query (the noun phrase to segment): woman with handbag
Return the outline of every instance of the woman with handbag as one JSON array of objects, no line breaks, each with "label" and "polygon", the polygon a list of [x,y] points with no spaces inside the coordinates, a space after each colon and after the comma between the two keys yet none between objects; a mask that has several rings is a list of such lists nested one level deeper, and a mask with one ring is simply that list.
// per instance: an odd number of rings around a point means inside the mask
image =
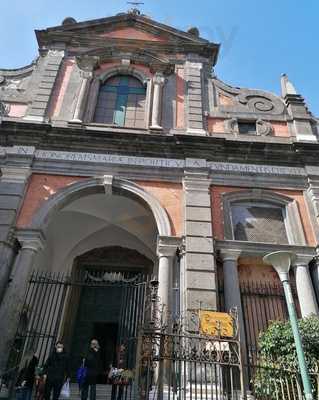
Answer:
[{"label": "woman with handbag", "polygon": [[54,352],[50,355],[45,364],[43,370],[43,377],[45,381],[45,387],[44,400],[50,400],[52,390],[53,392],[53,400],[58,400],[64,383],[68,380],[70,376],[69,367],[69,361],[68,356],[64,350],[64,346],[61,342],[57,342],[55,348]]}]

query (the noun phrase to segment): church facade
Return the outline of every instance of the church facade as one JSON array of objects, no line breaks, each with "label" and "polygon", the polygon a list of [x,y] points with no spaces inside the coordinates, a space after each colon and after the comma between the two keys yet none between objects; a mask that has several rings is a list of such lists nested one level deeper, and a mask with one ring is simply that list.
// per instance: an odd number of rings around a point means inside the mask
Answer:
[{"label": "church facade", "polygon": [[[140,312],[141,292],[124,293],[118,283],[141,279],[156,280],[163,313],[185,318],[185,330],[197,333],[199,320],[192,317],[200,310],[227,311],[234,307],[238,310],[242,340],[248,359],[256,349],[258,333],[273,319],[286,319],[287,315],[279,281],[272,267],[263,263],[262,257],[271,251],[288,250],[296,254],[291,275],[299,317],[318,315],[319,277],[318,243],[319,234],[319,124],[286,75],[281,76],[281,96],[264,91],[229,86],[215,75],[214,68],[218,60],[219,45],[201,38],[196,28],[183,32],[152,20],[133,10],[108,18],[79,23],[67,17],[61,25],[36,32],[39,49],[39,57],[28,66],[14,70],[0,69],[0,233],[0,318],[1,322],[0,369],[5,372],[10,351],[20,330],[37,338],[30,347],[35,352],[45,336],[41,357],[45,358],[53,342],[61,337],[74,353],[81,352],[81,344],[95,336],[107,336],[106,346],[112,351],[122,331],[136,328],[142,316]],[[75,282],[94,283],[79,289]],[[60,284],[64,285],[61,293],[55,290]]]}]

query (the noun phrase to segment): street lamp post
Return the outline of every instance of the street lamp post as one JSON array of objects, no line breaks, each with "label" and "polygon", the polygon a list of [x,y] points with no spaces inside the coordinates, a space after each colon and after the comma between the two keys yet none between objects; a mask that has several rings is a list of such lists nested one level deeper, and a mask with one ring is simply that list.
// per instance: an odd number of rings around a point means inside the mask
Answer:
[{"label": "street lamp post", "polygon": [[289,279],[289,270],[291,265],[291,261],[296,257],[293,253],[284,251],[278,251],[268,254],[263,257],[264,262],[272,265],[278,274],[283,285],[288,311],[291,326],[297,353],[298,362],[302,379],[304,390],[306,400],[313,400],[311,385],[302,344],[302,342],[298,326],[297,317]]}]

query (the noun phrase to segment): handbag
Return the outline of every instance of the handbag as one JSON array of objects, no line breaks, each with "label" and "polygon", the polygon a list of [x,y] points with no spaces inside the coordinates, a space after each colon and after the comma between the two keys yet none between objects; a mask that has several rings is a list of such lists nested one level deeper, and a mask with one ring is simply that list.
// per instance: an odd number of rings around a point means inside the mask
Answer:
[{"label": "handbag", "polygon": [[67,380],[64,384],[61,390],[60,395],[61,397],[65,399],[69,399],[71,394],[70,391],[70,387],[69,380]]},{"label": "handbag", "polygon": [[85,359],[83,359],[82,364],[78,369],[76,375],[76,379],[78,383],[79,386],[81,387],[85,381],[87,376],[87,367],[85,367]]}]

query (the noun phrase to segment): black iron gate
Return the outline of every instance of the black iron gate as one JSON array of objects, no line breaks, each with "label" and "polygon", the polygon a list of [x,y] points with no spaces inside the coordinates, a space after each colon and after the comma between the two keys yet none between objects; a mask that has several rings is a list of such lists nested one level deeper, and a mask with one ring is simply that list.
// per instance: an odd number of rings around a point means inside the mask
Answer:
[{"label": "black iron gate", "polygon": [[[149,276],[141,273],[115,272],[104,271],[100,269],[93,270],[82,270],[78,274],[70,276],[61,273],[33,272],[30,278],[16,334],[10,352],[7,370],[19,369],[24,355],[32,352],[36,353],[39,359],[39,365],[43,364],[50,353],[57,340],[67,341],[72,332],[76,315],[76,305],[79,301],[82,288],[122,288],[121,303],[118,319],[119,330],[118,335],[118,345],[125,345],[127,357],[124,361],[130,369],[135,361],[135,354],[136,340],[131,340],[137,336],[138,329],[145,317],[145,301],[149,284]],[[107,313],[107,304],[105,308]]]},{"label": "black iron gate", "polygon": [[156,305],[156,301],[153,295],[152,299],[150,323],[143,327],[138,338],[138,359],[136,374],[136,399],[144,400],[211,400],[238,399],[244,397],[245,391],[242,370],[242,364],[241,349],[238,332],[238,320],[236,311],[232,314],[233,318],[234,333],[233,337],[209,336],[202,334],[189,332],[186,327],[190,321],[199,317],[198,313],[187,314],[183,317],[163,320]]},{"label": "black iron gate", "polygon": [[108,387],[115,397],[121,396],[127,400],[139,399],[176,400],[238,399],[244,392],[237,319],[235,323],[235,334],[233,338],[211,337],[191,333],[186,330],[184,324],[186,318],[177,319],[161,313],[160,300],[157,294],[158,282],[149,280],[144,274],[114,273],[104,272],[98,269],[94,272],[91,267],[89,272],[84,270],[77,276],[35,272],[31,276],[16,336],[11,351],[9,367],[20,365],[23,354],[31,350],[38,354],[40,366],[44,362],[58,339],[66,337],[72,332],[72,316],[76,310],[71,306],[79,300],[81,287],[102,288],[119,287],[124,288],[119,321],[118,343],[123,350],[121,367],[125,374],[115,378]]}]

